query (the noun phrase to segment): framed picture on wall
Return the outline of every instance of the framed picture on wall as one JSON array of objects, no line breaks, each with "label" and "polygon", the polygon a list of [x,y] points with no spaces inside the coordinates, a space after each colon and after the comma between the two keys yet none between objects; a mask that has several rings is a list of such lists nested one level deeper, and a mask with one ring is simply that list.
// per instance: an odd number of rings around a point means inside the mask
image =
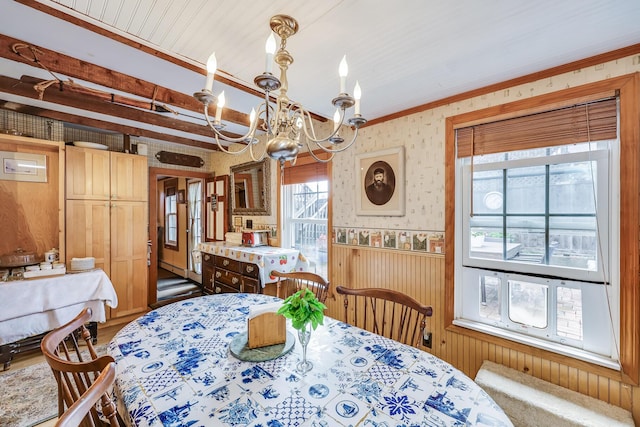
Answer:
[{"label": "framed picture on wall", "polygon": [[393,148],[370,153],[356,154],[356,214],[372,216],[403,216],[405,212],[404,147]]},{"label": "framed picture on wall", "polygon": [[178,190],[177,197],[177,202],[178,204],[182,204],[186,203],[186,193],[184,189],[180,189],[182,190]]},{"label": "framed picture on wall", "polygon": [[35,182],[47,182],[47,156],[43,154],[36,154],[0,151],[0,158],[1,165],[0,174],[0,180],[22,181]]}]

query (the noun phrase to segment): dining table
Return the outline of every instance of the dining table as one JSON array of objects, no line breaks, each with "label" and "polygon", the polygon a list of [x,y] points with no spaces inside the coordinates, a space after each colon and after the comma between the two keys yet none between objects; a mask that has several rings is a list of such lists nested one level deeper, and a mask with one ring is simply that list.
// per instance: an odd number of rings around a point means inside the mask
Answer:
[{"label": "dining table", "polygon": [[306,358],[314,365],[310,371],[301,373],[296,369],[303,355],[296,331],[287,320],[286,343],[260,349],[246,349],[247,320],[250,312],[259,311],[262,304],[277,305],[279,298],[262,294],[233,294],[229,293],[204,296],[180,301],[155,309],[130,322],[114,336],[108,347],[108,353],[115,358],[117,371],[114,393],[120,414],[128,426],[252,426],[259,427],[306,426],[320,427],[349,426],[385,427],[398,426],[512,426],[511,421],[486,392],[462,372],[432,354],[325,316],[323,324],[312,330]]}]

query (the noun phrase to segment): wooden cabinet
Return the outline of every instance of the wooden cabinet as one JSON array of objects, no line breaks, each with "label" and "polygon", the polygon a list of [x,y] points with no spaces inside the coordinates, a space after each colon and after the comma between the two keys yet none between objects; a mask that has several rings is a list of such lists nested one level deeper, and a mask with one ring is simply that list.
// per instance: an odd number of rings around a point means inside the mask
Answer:
[{"label": "wooden cabinet", "polygon": [[214,280],[213,278],[215,266],[214,263],[214,256],[210,254],[206,253],[202,253],[202,281],[203,287],[205,292],[210,294],[214,293]]},{"label": "wooden cabinet", "polygon": [[261,293],[262,289],[259,278],[259,269],[255,264],[247,263],[237,260],[217,255],[215,256],[207,253],[203,253],[203,284],[205,292],[210,293]]},{"label": "wooden cabinet", "polygon": [[147,192],[148,174],[146,157],[77,147],[67,147],[66,206],[66,259],[68,268],[73,257],[95,257],[96,266],[103,269],[110,278],[118,296],[118,306],[110,310],[110,318],[125,316],[147,310],[147,265],[148,213]]},{"label": "wooden cabinet", "polygon": [[66,152],[67,171],[66,180],[66,199],[119,200],[148,201],[148,173],[146,157],[142,156],[92,149],[73,147],[67,147]]}]

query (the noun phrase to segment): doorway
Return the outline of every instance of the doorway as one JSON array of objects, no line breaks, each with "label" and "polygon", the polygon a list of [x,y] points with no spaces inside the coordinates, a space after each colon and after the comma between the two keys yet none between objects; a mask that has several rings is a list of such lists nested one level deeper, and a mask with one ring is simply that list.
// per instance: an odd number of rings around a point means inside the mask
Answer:
[{"label": "doorway", "polygon": [[[203,231],[202,215],[204,207],[204,182],[212,174],[160,168],[149,168],[149,271],[148,302],[153,307],[165,302],[201,294],[201,268],[198,257],[193,253],[202,239]],[[167,194],[175,194],[176,210],[177,215],[173,218],[165,218],[164,214],[168,197]],[[165,184],[176,190],[164,191]],[[173,216],[173,207],[169,205],[169,211]]]}]

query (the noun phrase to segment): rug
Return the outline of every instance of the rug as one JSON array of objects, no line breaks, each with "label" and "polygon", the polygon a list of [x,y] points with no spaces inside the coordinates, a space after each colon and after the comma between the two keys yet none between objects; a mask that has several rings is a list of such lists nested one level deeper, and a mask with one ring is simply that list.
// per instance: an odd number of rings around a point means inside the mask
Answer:
[{"label": "rug", "polygon": [[[2,395],[0,402],[0,427],[29,427],[53,418],[57,416],[57,385],[51,370],[45,362],[18,369],[12,368],[5,372],[0,373],[0,388]],[[97,346],[96,351],[99,355],[106,354],[106,346]]]}]

